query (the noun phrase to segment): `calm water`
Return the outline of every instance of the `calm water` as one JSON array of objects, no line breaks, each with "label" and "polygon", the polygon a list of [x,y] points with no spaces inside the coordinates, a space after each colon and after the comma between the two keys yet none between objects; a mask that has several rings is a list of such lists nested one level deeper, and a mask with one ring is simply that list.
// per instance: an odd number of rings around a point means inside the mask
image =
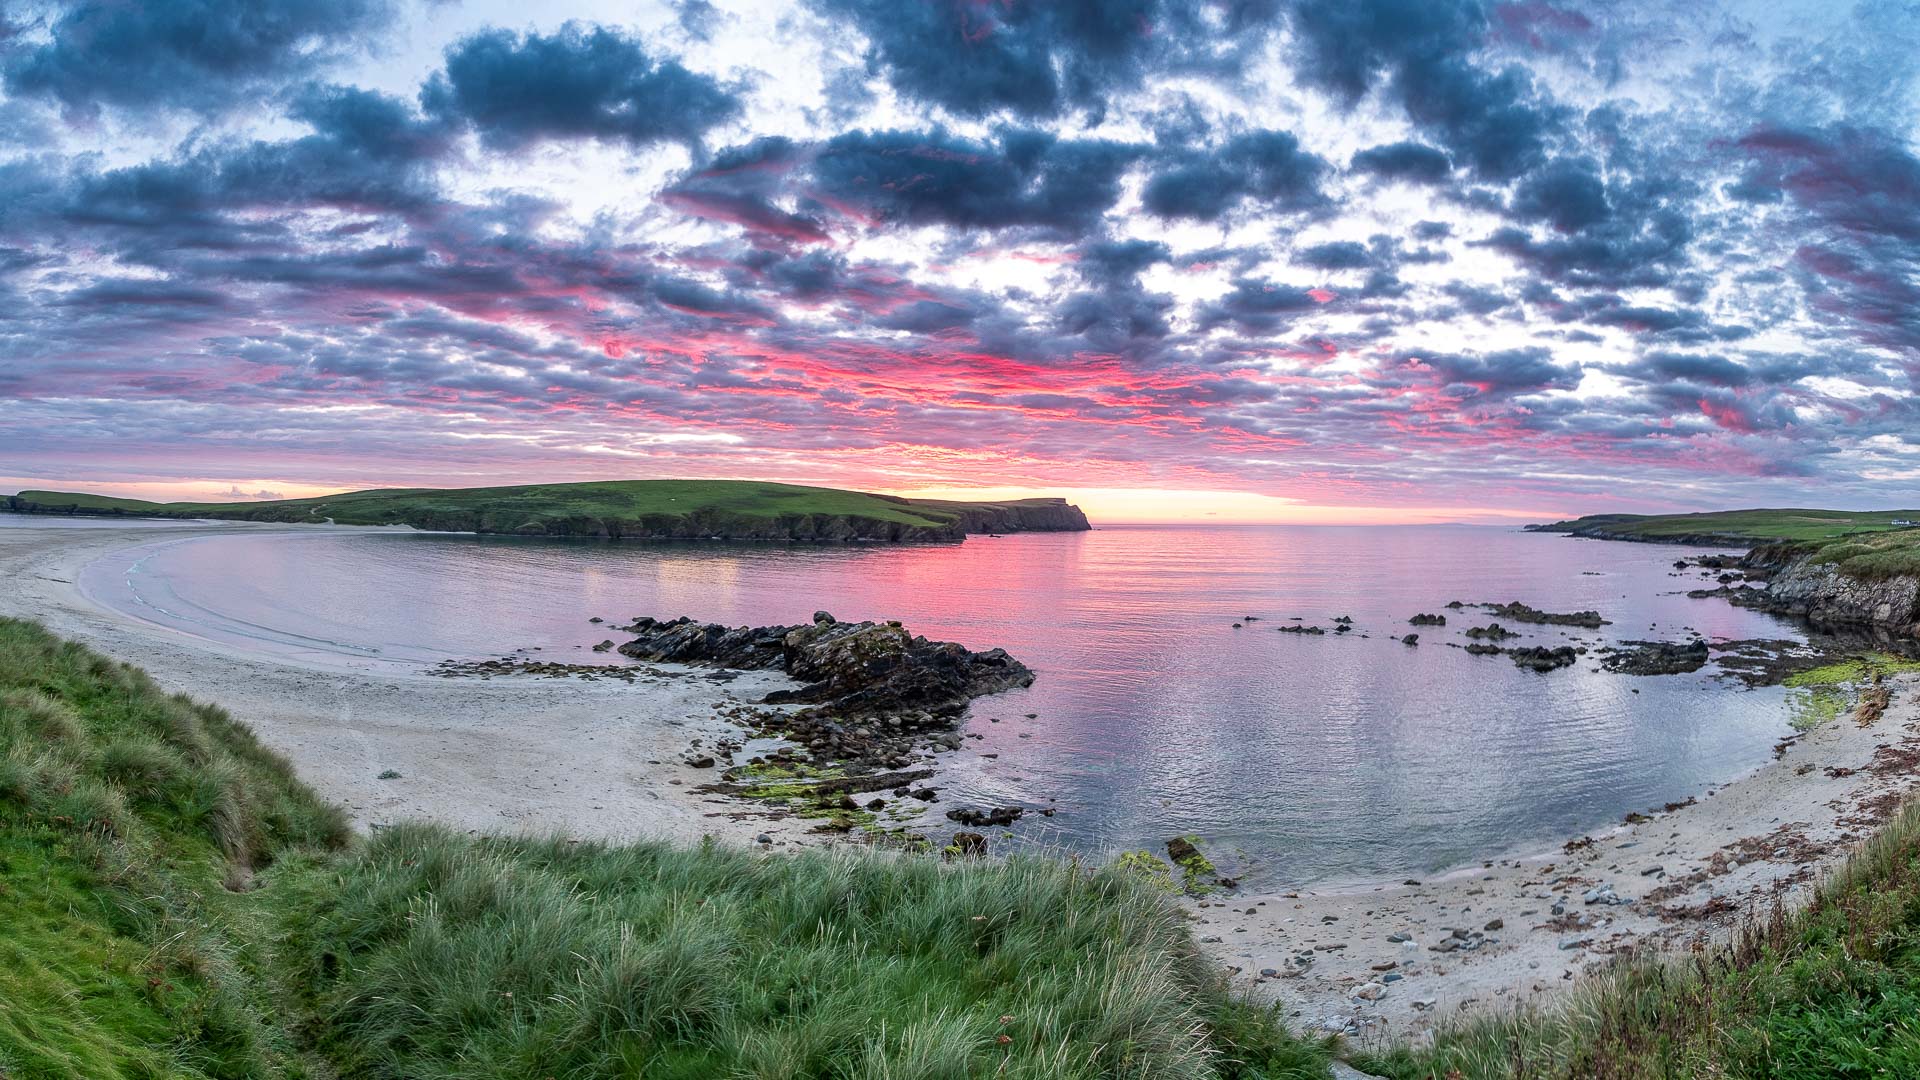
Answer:
[{"label": "calm water", "polygon": [[[977,701],[969,729],[984,736],[950,778],[941,810],[964,801],[1058,805],[1059,816],[1022,823],[1024,835],[1086,850],[1149,846],[1190,831],[1242,855],[1247,873],[1270,882],[1357,881],[1417,873],[1556,841],[1733,778],[1764,763],[1788,724],[1784,693],[1698,675],[1639,678],[1593,672],[1592,662],[1544,675],[1446,646],[1485,614],[1449,612],[1449,627],[1421,627],[1417,649],[1395,642],[1415,612],[1442,611],[1446,601],[1524,601],[1548,610],[1598,609],[1615,624],[1597,632],[1537,627],[1522,644],[1653,638],[1798,638],[1794,627],[1764,615],[1678,595],[1698,581],[1669,573],[1682,550],[1467,527],[1260,528],[1111,528],[1089,533],[973,538],[961,545],[809,548],[578,543],[406,534],[231,535],[158,542],[93,565],[82,582],[95,597],[146,617],[313,664],[421,666],[441,659],[495,656],[537,644],[549,659],[573,659],[610,632],[586,619],[685,615],[732,624],[804,621],[819,607],[845,619],[902,619],[914,631],[979,647],[1004,646],[1040,673],[1032,689]],[[1343,613],[1355,618],[1356,634],[1316,637],[1275,633],[1293,615],[1324,626]]]}]

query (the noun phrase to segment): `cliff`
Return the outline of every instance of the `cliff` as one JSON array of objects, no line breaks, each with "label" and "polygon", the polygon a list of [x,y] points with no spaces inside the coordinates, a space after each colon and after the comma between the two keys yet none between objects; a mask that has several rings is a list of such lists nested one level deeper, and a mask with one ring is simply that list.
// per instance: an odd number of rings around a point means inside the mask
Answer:
[{"label": "cliff", "polygon": [[1907,636],[1920,636],[1920,574],[1893,574],[1877,577],[1857,576],[1846,572],[1842,563],[1828,560],[1802,545],[1768,545],[1753,549],[1742,563],[1745,568],[1766,575],[1769,586],[1754,602],[1765,610],[1804,617],[1818,623],[1876,626]]}]

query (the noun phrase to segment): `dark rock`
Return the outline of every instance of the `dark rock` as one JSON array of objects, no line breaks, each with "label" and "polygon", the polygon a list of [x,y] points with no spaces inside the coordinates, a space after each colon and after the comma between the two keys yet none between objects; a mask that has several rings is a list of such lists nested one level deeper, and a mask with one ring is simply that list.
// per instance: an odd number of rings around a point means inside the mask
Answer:
[{"label": "dark rock", "polygon": [[1708,642],[1697,638],[1684,644],[1663,642],[1625,642],[1625,647],[1604,649],[1601,659],[1602,666],[1612,672],[1636,675],[1676,674],[1697,671],[1708,662],[1710,656]]},{"label": "dark rock", "polygon": [[984,856],[987,851],[987,838],[980,833],[963,831],[954,833],[951,847],[955,853],[964,856]]},{"label": "dark rock", "polygon": [[1006,806],[986,810],[971,808],[958,808],[947,811],[946,817],[963,825],[974,827],[1009,826],[1024,816],[1024,808],[1013,806]]},{"label": "dark rock", "polygon": [[1539,672],[1545,672],[1572,665],[1577,662],[1578,653],[1573,647],[1563,646],[1558,648],[1536,647],[1517,647],[1506,650],[1507,655],[1518,666]]},{"label": "dark rock", "polygon": [[1468,638],[1476,639],[1503,640],[1514,638],[1520,635],[1507,629],[1497,622],[1492,622],[1486,626],[1469,628],[1465,633]]},{"label": "dark rock", "polygon": [[616,643],[609,638],[592,646],[592,651],[599,652],[607,652],[614,648]]},{"label": "dark rock", "polygon": [[1489,604],[1481,605],[1497,616],[1517,622],[1547,625],[1564,625],[1588,628],[1598,628],[1609,623],[1598,612],[1589,610],[1571,613],[1555,613],[1543,611],[1516,601],[1505,604]]},{"label": "dark rock", "polygon": [[1314,635],[1323,635],[1327,632],[1319,626],[1292,625],[1276,628],[1278,632],[1284,633]]},{"label": "dark rock", "polygon": [[1400,640],[1404,645],[1413,646],[1417,646],[1419,642],[1419,635],[1410,633],[1403,636]]},{"label": "dark rock", "polygon": [[807,704],[809,709],[762,719],[823,758],[885,765],[903,756],[930,734],[946,746],[957,747],[961,740],[951,731],[972,698],[1032,684],[1033,672],[998,648],[975,653],[957,644],[912,636],[899,623],[838,623],[824,610],[808,625],[730,628],[683,618],[665,621],[642,617],[624,629],[637,636],[618,650],[635,659],[718,667],[713,677],[731,677],[740,670],[780,670],[806,685],[766,696],[765,704]]},{"label": "dark rock", "polygon": [[1167,841],[1166,848],[1170,860],[1176,864],[1180,864],[1201,854],[1199,849],[1190,841],[1183,837],[1176,837]]},{"label": "dark rock", "polygon": [[1447,622],[1445,615],[1421,613],[1412,617],[1408,622],[1412,625],[1421,626],[1430,625],[1445,626]]}]

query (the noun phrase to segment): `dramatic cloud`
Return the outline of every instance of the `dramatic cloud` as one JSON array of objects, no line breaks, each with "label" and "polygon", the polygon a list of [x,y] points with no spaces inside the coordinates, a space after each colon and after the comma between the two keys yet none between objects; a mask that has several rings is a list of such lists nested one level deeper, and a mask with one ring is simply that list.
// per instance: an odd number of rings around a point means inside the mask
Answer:
[{"label": "dramatic cloud", "polygon": [[[393,4],[386,0],[185,0],[145,3],[122,0],[86,0],[35,11],[30,4],[5,14],[13,24],[0,66],[9,95],[46,95],[70,107],[113,106],[135,110],[164,106],[220,112],[256,103],[248,98],[278,87],[348,53],[359,51],[391,19]],[[29,11],[45,22],[45,41],[23,41]]]},{"label": "dramatic cloud", "polygon": [[1805,10],[1790,22],[1756,1],[1697,6],[1588,0],[1192,0],[882,3],[877,0],[694,0],[650,11],[528,10],[524,26],[454,4],[122,0],[9,7],[0,53],[0,455],[24,483],[171,483],[181,496],[591,476],[758,476],[883,488],[967,485],[1240,490],[1335,506],[1431,503],[1564,511],[1806,500],[1893,505],[1920,486],[1920,65],[1910,47],[1920,18],[1896,4]]},{"label": "dramatic cloud", "polygon": [[541,139],[596,138],[639,146],[661,141],[696,142],[706,131],[737,116],[740,103],[712,77],[691,72],[677,61],[652,59],[638,41],[605,28],[584,29],[572,24],[552,36],[491,31],[468,37],[448,53],[444,73],[434,76],[420,93],[427,112],[472,126],[487,145],[511,151]]}]

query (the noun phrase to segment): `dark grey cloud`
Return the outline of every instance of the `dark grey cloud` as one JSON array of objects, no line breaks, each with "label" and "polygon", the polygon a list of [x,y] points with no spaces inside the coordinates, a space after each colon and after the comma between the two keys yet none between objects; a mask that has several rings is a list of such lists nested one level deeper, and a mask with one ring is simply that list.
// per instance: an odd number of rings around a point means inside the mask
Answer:
[{"label": "dark grey cloud", "polygon": [[1401,106],[1416,124],[1436,137],[1450,154],[1484,180],[1512,180],[1543,161],[1562,122],[1561,110],[1544,97],[1525,70],[1515,65],[1491,72],[1475,63],[1489,32],[1485,8],[1475,0],[1298,0],[1290,9],[1297,77],[1306,85],[1329,92],[1351,107],[1376,87]]},{"label": "dark grey cloud", "polygon": [[[1005,113],[1031,121],[1078,109],[1100,116],[1111,93],[1137,87],[1152,63],[1193,63],[1194,35],[1202,21],[1192,5],[1162,0],[1053,0],[1043,3],[901,3],[890,0],[812,0],[812,6],[833,22],[854,25],[870,44],[867,60],[870,71],[884,76],[900,94],[973,118]],[[1246,33],[1274,16],[1270,5],[1233,3],[1222,13],[1230,33]],[[1214,60],[1216,74],[1232,64]]]},{"label": "dark grey cloud", "polygon": [[696,143],[710,130],[740,115],[740,99],[711,76],[690,71],[676,60],[653,56],[642,43],[615,30],[568,25],[552,35],[489,30],[464,39],[447,51],[445,70],[431,78],[421,92],[422,106],[432,115],[471,126],[488,146],[511,150],[545,139],[591,138],[637,146],[666,141]]},{"label": "dark grey cloud", "polygon": [[1235,135],[1217,147],[1176,150],[1163,156],[1142,192],[1144,208],[1161,217],[1213,221],[1252,199],[1262,211],[1297,212],[1324,206],[1327,200],[1319,185],[1329,166],[1323,159],[1302,149],[1298,139],[1289,132],[1268,130]]},{"label": "dark grey cloud", "polygon": [[1421,143],[1404,141],[1367,148],[1356,153],[1349,164],[1353,170],[1391,180],[1415,183],[1438,184],[1448,180],[1453,170],[1453,163],[1444,152]]},{"label": "dark grey cloud", "polygon": [[833,138],[820,148],[811,165],[812,184],[822,202],[851,209],[883,223],[993,229],[1031,225],[1076,234],[1089,230],[1118,199],[1122,171],[1143,152],[1139,148],[1106,141],[1063,139],[1041,130],[1015,129],[1001,132],[992,143],[975,141],[937,131],[850,132]]},{"label": "dark grey cloud", "polygon": [[81,0],[55,6],[46,30],[50,40],[0,50],[5,86],[10,95],[47,97],[71,108],[92,109],[105,105],[136,111],[165,107],[214,112],[258,105],[261,97],[365,46],[369,34],[389,22],[397,5],[390,0],[177,0],[168,3],[131,0]]}]

